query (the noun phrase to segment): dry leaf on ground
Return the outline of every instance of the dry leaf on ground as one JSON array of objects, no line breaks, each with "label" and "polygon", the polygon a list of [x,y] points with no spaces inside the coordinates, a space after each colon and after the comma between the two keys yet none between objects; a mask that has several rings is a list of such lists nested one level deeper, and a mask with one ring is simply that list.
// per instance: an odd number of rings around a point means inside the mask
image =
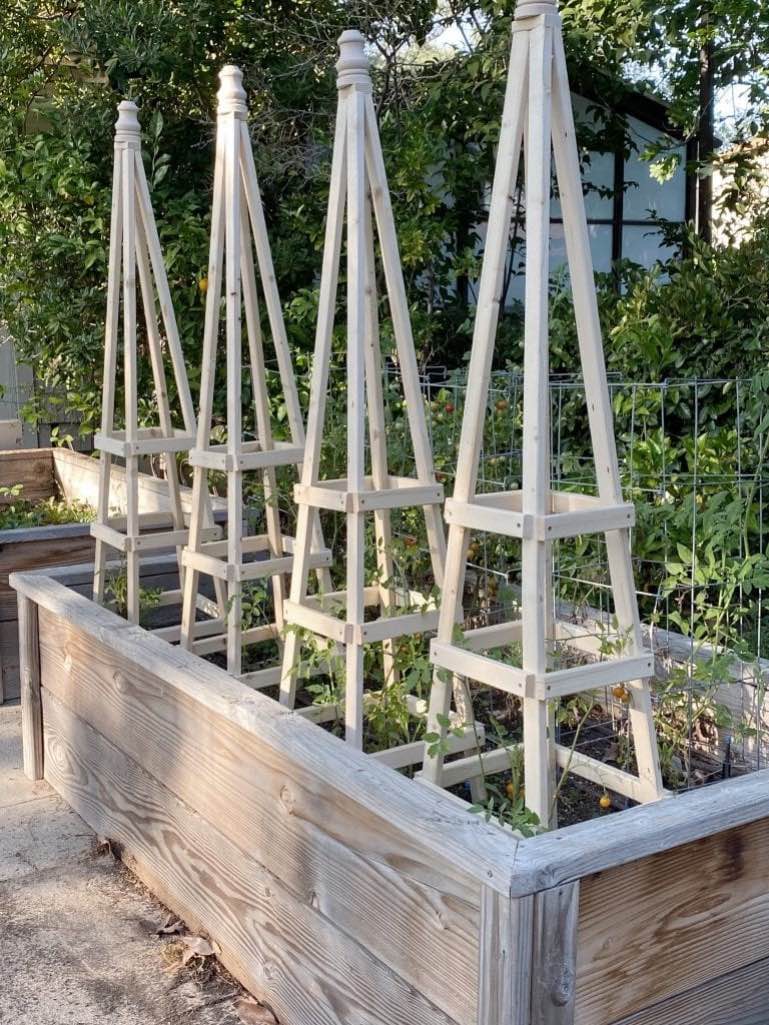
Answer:
[{"label": "dry leaf on ground", "polygon": [[182,964],[186,965],[192,958],[197,957],[204,958],[209,956],[213,956],[216,952],[209,940],[199,936],[183,936],[179,938],[186,948],[182,958]]},{"label": "dry leaf on ground", "polygon": [[184,923],[172,915],[168,915],[164,924],[156,930],[156,935],[168,935],[182,933],[185,927]]}]

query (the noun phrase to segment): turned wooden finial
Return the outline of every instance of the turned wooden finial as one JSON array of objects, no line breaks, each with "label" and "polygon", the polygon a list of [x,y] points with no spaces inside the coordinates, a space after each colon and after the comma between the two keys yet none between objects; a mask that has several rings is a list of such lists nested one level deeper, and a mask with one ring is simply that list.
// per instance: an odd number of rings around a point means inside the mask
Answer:
[{"label": "turned wooden finial", "polygon": [[118,118],[115,124],[115,143],[140,145],[140,125],[138,119],[138,106],[132,101],[124,100],[118,106]]},{"label": "turned wooden finial", "polygon": [[346,30],[338,39],[340,57],[336,64],[338,74],[337,85],[339,89],[355,84],[370,85],[369,68],[369,62],[365,52],[365,37],[356,30]]},{"label": "turned wooden finial", "polygon": [[544,14],[557,14],[557,0],[518,0],[515,12],[515,19],[522,19],[536,16]]},{"label": "turned wooden finial", "polygon": [[219,115],[233,113],[244,118],[247,114],[246,93],[242,85],[242,72],[236,65],[225,65],[219,73],[221,85],[217,94]]}]

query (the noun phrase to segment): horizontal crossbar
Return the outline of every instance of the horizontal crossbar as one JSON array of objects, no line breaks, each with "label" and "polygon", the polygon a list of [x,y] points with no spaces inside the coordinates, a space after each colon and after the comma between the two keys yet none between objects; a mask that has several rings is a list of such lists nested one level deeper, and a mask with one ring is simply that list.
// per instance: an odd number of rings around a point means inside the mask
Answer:
[{"label": "horizontal crossbar", "polygon": [[[639,803],[656,800],[659,796],[655,788],[635,775],[563,745],[555,744],[556,764],[561,771],[565,770]],[[447,788],[468,780],[507,771],[511,769],[511,753],[524,745],[518,743],[513,745],[470,755],[464,758],[444,763],[440,784]],[[415,778],[421,779],[421,773],[417,773]]]},{"label": "horizontal crossbar", "polygon": [[610,686],[635,680],[647,679],[654,675],[654,658],[650,651],[641,655],[617,658],[545,673],[536,683],[535,696],[543,700],[575,694],[606,686]]},{"label": "horizontal crossbar", "polygon": [[[109,524],[96,522],[90,525],[91,536],[115,549],[124,553],[133,552],[146,552],[155,551],[166,548],[181,547],[187,543],[189,533],[187,529],[170,530],[158,530],[148,533],[131,536]],[[214,539],[221,536],[221,528],[215,526],[204,528],[202,532],[204,537]]]},{"label": "horizontal crossbar", "polygon": [[[291,573],[293,566],[293,555],[232,564],[227,559],[227,540],[202,545],[199,551],[185,549],[182,554],[183,565],[204,574],[229,582],[242,582]],[[330,566],[333,558],[329,549],[311,553],[308,566],[312,569]],[[253,538],[243,538],[241,550],[244,554],[268,550],[259,537],[252,539],[258,542],[252,545],[247,543]]]},{"label": "horizontal crossbar", "polygon": [[606,504],[598,497],[575,493],[551,491],[549,497],[550,512],[541,515],[523,511],[523,494],[520,490],[476,495],[467,503],[448,498],[445,507],[445,516],[447,523],[469,529],[524,539],[551,540],[632,527],[635,522],[635,508],[631,503]]},{"label": "horizontal crossbar", "polygon": [[171,437],[162,435],[157,428],[139,429],[135,440],[127,441],[123,431],[106,434],[100,431],[94,435],[94,447],[98,450],[120,457],[173,453],[188,451],[194,443],[194,437],[176,429]]},{"label": "horizontal crossbar", "polygon": [[[383,615],[376,619],[360,624],[350,623],[325,610],[338,603],[342,612],[346,607],[347,591],[338,591],[322,595],[309,595],[300,603],[289,601],[284,602],[284,612],[287,623],[297,625],[338,643],[351,644],[376,643],[437,629],[439,611],[434,609],[425,609],[401,615]],[[379,589],[375,586],[365,588],[364,604],[368,607],[380,604]]]},{"label": "horizontal crossbar", "polygon": [[193,448],[189,454],[189,461],[192,466],[216,470],[223,472],[260,470],[268,467],[300,464],[304,458],[304,448],[285,441],[277,441],[271,449],[263,449],[259,442],[244,442],[239,452],[235,453],[229,451],[226,445],[216,445],[205,449]]},{"label": "horizontal crossbar", "polygon": [[343,513],[362,513],[379,510],[441,504],[444,498],[443,487],[436,483],[425,484],[411,478],[399,477],[390,477],[390,487],[383,489],[374,489],[371,477],[365,477],[363,491],[355,491],[348,488],[346,479],[329,480],[310,485],[298,484],[294,486],[294,499],[296,503]]},{"label": "horizontal crossbar", "polygon": [[[390,749],[374,752],[369,756],[373,759],[394,769],[398,769],[414,765],[421,765],[424,759],[425,747],[425,741],[417,741],[396,746]],[[485,742],[485,729],[482,723],[464,726],[459,734],[451,733],[446,736],[446,747],[447,753],[452,754],[473,749]]]},{"label": "horizontal crossbar", "polygon": [[430,658],[434,665],[496,689],[522,697],[532,696],[536,677],[517,667],[510,666],[473,651],[469,651],[451,644],[443,643],[433,640],[430,647]]}]

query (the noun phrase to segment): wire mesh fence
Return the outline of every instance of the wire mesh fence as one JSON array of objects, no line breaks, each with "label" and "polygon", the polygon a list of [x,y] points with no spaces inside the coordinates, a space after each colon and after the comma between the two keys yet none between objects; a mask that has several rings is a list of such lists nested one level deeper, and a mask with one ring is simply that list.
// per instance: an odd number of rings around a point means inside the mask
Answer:
[{"label": "wire mesh fence", "polygon": [[[766,529],[767,447],[769,443],[769,381],[764,376],[748,380],[671,380],[660,382],[609,380],[624,495],[637,507],[632,546],[638,601],[645,633],[657,660],[656,704],[664,757],[667,744],[670,775],[689,786],[735,772],[763,767],[769,755],[769,716],[764,708],[767,644],[766,589],[769,584]],[[614,620],[603,537],[587,536],[553,543],[552,565],[555,602],[572,642],[594,655],[611,654],[621,642]],[[480,493],[519,489],[522,470],[522,378],[515,372],[494,373],[487,410],[478,485]],[[550,388],[552,489],[597,493],[583,385],[579,378],[553,377]],[[467,613],[493,622],[513,618],[520,586],[520,542],[475,534],[469,549]],[[424,375],[423,388],[438,472],[451,495],[465,390],[465,373],[442,374],[437,367]],[[590,725],[583,727],[580,745],[590,746]],[[552,638],[556,651],[562,637]]]}]

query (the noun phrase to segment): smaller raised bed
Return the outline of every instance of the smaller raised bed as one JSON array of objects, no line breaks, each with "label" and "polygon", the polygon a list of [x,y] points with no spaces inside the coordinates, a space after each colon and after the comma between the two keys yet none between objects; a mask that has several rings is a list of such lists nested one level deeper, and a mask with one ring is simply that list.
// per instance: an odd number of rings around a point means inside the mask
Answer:
[{"label": "smaller raised bed", "polygon": [[[17,605],[16,596],[8,581],[11,572],[49,567],[92,563],[94,547],[88,522],[60,524],[0,530],[0,704],[19,696],[19,671]],[[9,489],[21,484],[22,490],[19,496],[0,495],[0,506],[22,501],[38,502],[53,498],[95,507],[98,499],[98,461],[86,455],[62,448],[0,451],[0,487]],[[139,513],[169,511],[167,488],[163,480],[141,473],[139,483]],[[123,469],[115,465],[111,477],[110,507],[119,513],[125,506],[125,484]],[[85,568],[79,575],[69,580],[71,586],[88,589],[93,571]],[[190,494],[184,491],[183,502],[187,502]]]},{"label": "smaller raised bed", "polygon": [[524,840],[480,819],[448,794],[405,778],[212,665],[130,624],[61,585],[56,574],[16,574],[23,648],[25,769],[32,778],[45,778],[175,913],[213,938],[227,967],[288,1025],[765,1025],[769,1013],[769,770]]}]

